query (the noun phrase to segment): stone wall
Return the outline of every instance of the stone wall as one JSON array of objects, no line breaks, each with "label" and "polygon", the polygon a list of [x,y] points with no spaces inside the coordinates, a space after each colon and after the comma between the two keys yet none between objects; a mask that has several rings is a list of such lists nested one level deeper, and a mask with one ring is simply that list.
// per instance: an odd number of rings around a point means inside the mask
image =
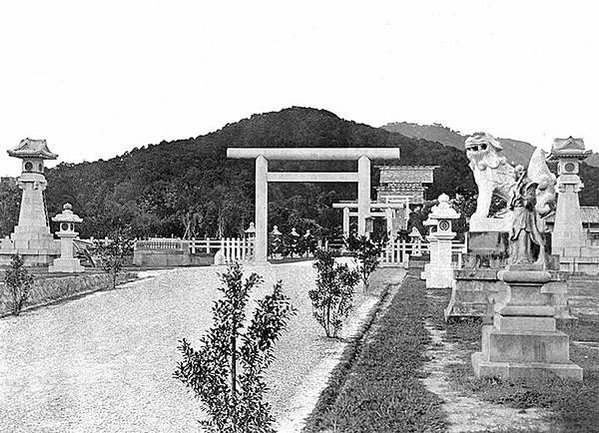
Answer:
[{"label": "stone wall", "polygon": [[[23,310],[33,306],[42,305],[54,301],[71,298],[83,293],[107,289],[111,288],[111,278],[105,273],[98,273],[96,274],[87,274],[53,277],[37,277],[34,283],[29,299],[25,304]],[[12,297],[2,281],[0,284],[0,317],[11,313],[12,305]],[[118,279],[118,284],[137,278],[135,273],[128,272],[120,275]]]}]

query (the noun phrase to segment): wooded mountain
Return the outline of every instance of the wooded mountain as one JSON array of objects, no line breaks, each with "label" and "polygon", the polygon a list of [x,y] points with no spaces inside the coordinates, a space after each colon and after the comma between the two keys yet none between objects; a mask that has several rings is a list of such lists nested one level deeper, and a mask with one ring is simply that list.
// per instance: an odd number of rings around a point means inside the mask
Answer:
[{"label": "wooded mountain", "polygon": [[[77,164],[63,163],[47,171],[48,187],[46,194],[49,216],[59,213],[64,202],[70,202],[75,212],[85,219],[79,231],[82,237],[103,237],[115,229],[129,228],[134,236],[168,236],[195,237],[238,236],[253,221],[254,181],[254,161],[226,159],[226,147],[399,147],[401,160],[384,162],[406,165],[437,165],[433,183],[429,188],[427,197],[433,199],[443,192],[452,196],[457,192],[472,197],[477,190],[463,150],[422,139],[409,138],[400,134],[342,119],[328,111],[309,108],[292,107],[280,111],[254,115],[206,135],[145,146],[111,159]],[[286,234],[295,226],[301,233],[307,229],[325,236],[334,236],[341,223],[341,211],[330,207],[333,202],[342,199],[356,199],[357,187],[353,184],[316,184],[276,183],[269,186],[269,228],[276,224]],[[356,162],[290,162],[270,162],[270,170],[335,171],[356,170]],[[20,190],[0,184],[1,213],[5,219],[1,227],[4,236],[10,233],[18,217],[15,208],[20,196]],[[599,169],[585,167],[582,174],[586,185],[582,200],[584,204],[598,203]],[[373,185],[378,185],[378,170],[373,170]]]},{"label": "wooded mountain", "polygon": [[[130,151],[110,160],[74,164],[62,163],[47,172],[48,183],[47,198],[49,214],[54,215],[66,201],[72,203],[75,211],[85,219],[81,229],[81,236],[104,236],[110,229],[131,226],[135,236],[238,236],[253,221],[254,177],[254,161],[226,159],[226,147],[400,147],[401,160],[386,163],[439,165],[429,195],[436,198],[442,191],[475,190],[473,178],[463,152],[424,140],[417,140],[366,125],[342,119],[329,111],[295,107],[275,112],[254,115],[204,136],[151,145]],[[269,193],[269,223],[286,232],[294,226],[303,231],[307,229],[326,234],[341,223],[341,211],[330,208],[333,201],[356,198],[357,188],[354,184],[287,184],[270,184]],[[269,170],[346,171],[356,169],[356,162],[280,162],[272,161]],[[373,170],[373,185],[378,184],[378,170]]]}]

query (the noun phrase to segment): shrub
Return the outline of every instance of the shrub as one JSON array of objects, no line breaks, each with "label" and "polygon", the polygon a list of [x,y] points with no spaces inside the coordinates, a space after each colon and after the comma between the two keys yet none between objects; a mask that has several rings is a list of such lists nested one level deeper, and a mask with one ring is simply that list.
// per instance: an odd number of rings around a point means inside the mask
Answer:
[{"label": "shrub", "polygon": [[122,233],[118,233],[104,240],[100,240],[96,241],[96,252],[99,262],[101,268],[110,275],[112,283],[112,289],[116,288],[118,276],[125,265],[126,257],[132,254],[134,241]]},{"label": "shrub", "polygon": [[286,327],[289,319],[295,312],[288,297],[283,294],[281,280],[274,285],[273,292],[257,302],[257,306],[245,333],[241,333],[245,325],[245,311],[249,298],[250,291],[263,281],[258,274],[252,273],[244,282],[241,267],[234,263],[220,276],[224,286],[219,288],[225,297],[215,302],[213,308],[213,327],[202,337],[199,350],[194,350],[185,339],[181,340],[180,348],[184,358],[175,371],[175,377],[180,380],[200,398],[202,406],[209,418],[199,422],[211,432],[260,433],[276,432],[273,428],[274,418],[270,413],[270,405],[264,401],[264,393],[267,389],[264,379],[265,371],[273,359],[273,345]]},{"label": "shrub", "polygon": [[317,271],[316,289],[308,291],[308,294],[312,302],[313,308],[313,314],[317,321],[324,329],[327,337],[336,337],[342,326],[343,320],[347,317],[353,306],[353,293],[356,285],[360,277],[356,271],[350,270],[348,266],[335,263],[334,256],[330,251],[322,250],[316,250],[315,255],[317,259],[314,265]]},{"label": "shrub", "polygon": [[379,264],[379,258],[385,247],[385,240],[380,240],[376,241],[370,239],[365,236],[357,237],[350,235],[345,241],[347,248],[352,256],[357,260],[358,268],[364,287],[364,291],[368,290],[368,281],[370,276],[377,268]]},{"label": "shrub", "polygon": [[31,288],[33,286],[34,278],[24,267],[24,260],[18,253],[12,256],[8,269],[6,269],[4,279],[5,284],[8,289],[12,299],[12,313],[15,315],[19,315],[23,305],[29,297]]}]

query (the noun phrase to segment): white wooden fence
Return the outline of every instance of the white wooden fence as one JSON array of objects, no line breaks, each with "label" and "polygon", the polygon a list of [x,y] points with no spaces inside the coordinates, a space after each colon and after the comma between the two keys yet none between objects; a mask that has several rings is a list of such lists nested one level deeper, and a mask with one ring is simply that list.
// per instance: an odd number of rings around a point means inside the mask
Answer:
[{"label": "white wooden fence", "polygon": [[231,263],[237,261],[241,262],[253,259],[254,243],[253,239],[232,238],[212,239],[208,238],[200,239],[183,240],[178,238],[151,238],[147,240],[138,240],[135,245],[135,249],[140,250],[179,251],[186,251],[193,255],[198,254],[218,254],[222,259],[223,263]]},{"label": "white wooden fence", "polygon": [[[407,242],[399,239],[394,241],[389,241],[385,249],[381,254],[379,258],[381,266],[403,266],[407,268],[409,264],[410,257],[414,257],[422,256],[423,253],[429,253],[429,243],[420,241],[412,242]],[[455,259],[452,265],[458,269],[462,267],[462,257],[467,251],[467,243],[454,243],[452,246],[452,255]]]}]

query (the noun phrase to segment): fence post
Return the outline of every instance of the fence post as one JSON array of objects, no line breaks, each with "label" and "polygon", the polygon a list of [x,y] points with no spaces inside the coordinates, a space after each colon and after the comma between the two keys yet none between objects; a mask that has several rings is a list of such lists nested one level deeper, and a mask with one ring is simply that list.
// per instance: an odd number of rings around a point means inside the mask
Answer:
[{"label": "fence post", "polygon": [[195,255],[196,253],[196,248],[195,237],[192,237],[191,242],[191,253]]},{"label": "fence post", "polygon": [[210,254],[211,251],[210,246],[210,238],[208,237],[206,237],[206,253],[209,254]]}]

